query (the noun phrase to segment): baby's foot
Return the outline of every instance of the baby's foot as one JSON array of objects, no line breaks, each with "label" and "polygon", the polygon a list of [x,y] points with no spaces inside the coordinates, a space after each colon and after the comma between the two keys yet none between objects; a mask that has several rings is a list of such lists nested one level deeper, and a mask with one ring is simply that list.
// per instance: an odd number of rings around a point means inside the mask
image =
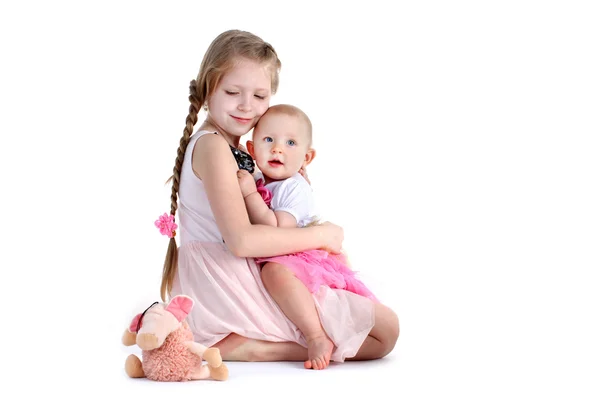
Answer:
[{"label": "baby's foot", "polygon": [[310,369],[321,370],[329,366],[331,354],[332,354],[334,345],[332,341],[323,333],[318,336],[307,338],[308,352],[308,360],[304,362],[305,369]]}]

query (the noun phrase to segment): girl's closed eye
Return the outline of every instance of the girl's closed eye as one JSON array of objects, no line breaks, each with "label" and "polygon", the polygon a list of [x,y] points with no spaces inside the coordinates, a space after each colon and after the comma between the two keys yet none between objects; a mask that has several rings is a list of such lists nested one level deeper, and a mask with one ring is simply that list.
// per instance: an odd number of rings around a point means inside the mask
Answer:
[{"label": "girl's closed eye", "polygon": [[267,96],[255,95],[255,97],[261,100],[264,100],[266,97]]},{"label": "girl's closed eye", "polygon": [[236,95],[239,93],[234,91],[225,90],[226,94],[231,95]]}]

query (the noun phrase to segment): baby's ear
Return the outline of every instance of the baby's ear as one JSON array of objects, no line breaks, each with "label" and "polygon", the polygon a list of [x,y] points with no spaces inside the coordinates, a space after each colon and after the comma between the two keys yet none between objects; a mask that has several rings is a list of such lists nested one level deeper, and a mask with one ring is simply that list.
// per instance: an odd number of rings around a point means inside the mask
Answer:
[{"label": "baby's ear", "polygon": [[246,142],[246,145],[248,152],[253,159],[255,158],[254,153],[253,141],[249,140]]},{"label": "baby's ear", "polygon": [[304,161],[303,166],[304,167],[305,167],[311,163],[314,159],[316,155],[316,153],[315,149],[311,148],[307,150]]}]

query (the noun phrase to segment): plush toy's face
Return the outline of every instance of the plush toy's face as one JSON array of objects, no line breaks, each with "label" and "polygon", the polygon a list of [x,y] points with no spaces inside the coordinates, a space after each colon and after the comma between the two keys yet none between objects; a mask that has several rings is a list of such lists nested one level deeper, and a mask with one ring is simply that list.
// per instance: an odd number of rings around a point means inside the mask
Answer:
[{"label": "plush toy's face", "polygon": [[[181,295],[175,297],[166,305],[158,303],[148,308],[143,314],[139,314],[135,316],[130,325],[129,330],[137,333],[137,337],[136,341],[139,347],[145,350],[150,350],[161,347],[168,335],[179,328],[193,306],[193,300],[186,296]],[[153,340],[148,340],[149,335]]]}]

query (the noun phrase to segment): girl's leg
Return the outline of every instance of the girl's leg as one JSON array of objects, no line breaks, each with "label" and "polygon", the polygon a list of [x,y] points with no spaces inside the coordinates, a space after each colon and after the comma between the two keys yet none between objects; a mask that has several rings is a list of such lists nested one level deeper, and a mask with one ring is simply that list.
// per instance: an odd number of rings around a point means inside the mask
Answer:
[{"label": "girl's leg", "polygon": [[308,345],[308,357],[305,363],[306,368],[325,369],[329,364],[334,345],[324,331],[312,296],[304,284],[284,265],[273,263],[266,263],[261,269],[261,278],[266,289],[288,318],[298,327],[305,337]]},{"label": "girl's leg", "polygon": [[389,354],[395,346],[398,339],[400,330],[398,316],[389,308],[379,303],[375,303],[375,324],[368,336],[354,357],[346,359],[349,361],[368,360],[382,358]]},{"label": "girl's leg", "polygon": [[258,362],[281,361],[303,361],[307,359],[307,349],[295,342],[272,342],[248,338],[232,333],[214,346],[220,349],[221,356],[224,361],[239,361]]},{"label": "girl's leg", "polygon": [[[215,346],[221,348],[222,359],[232,361],[294,361],[309,360],[305,362],[305,367],[311,368],[313,366],[308,355],[307,349],[294,342],[270,342],[245,338],[235,334],[231,334]],[[375,324],[368,336],[354,357],[346,359],[348,361],[369,360],[383,358],[393,350],[399,337],[399,320],[395,313],[389,308],[379,303],[375,303]],[[292,273],[284,274],[275,267],[266,270],[262,280],[271,281],[272,286],[269,290],[273,298],[297,295],[297,290],[290,290],[290,286],[294,287],[298,282],[308,294],[308,290]],[[314,299],[309,294],[311,304],[314,309]],[[289,272],[285,267],[278,269],[284,269]],[[286,314],[286,309],[281,308]]]},{"label": "girl's leg", "polygon": [[[242,337],[236,334],[232,334],[214,346],[220,348],[223,360],[230,361],[298,361],[307,360],[307,349],[294,342],[270,342]],[[375,304],[375,324],[370,333],[354,357],[345,360],[350,361],[369,360],[383,358],[393,350],[399,335],[399,325],[397,316],[391,309],[380,304]]]}]

